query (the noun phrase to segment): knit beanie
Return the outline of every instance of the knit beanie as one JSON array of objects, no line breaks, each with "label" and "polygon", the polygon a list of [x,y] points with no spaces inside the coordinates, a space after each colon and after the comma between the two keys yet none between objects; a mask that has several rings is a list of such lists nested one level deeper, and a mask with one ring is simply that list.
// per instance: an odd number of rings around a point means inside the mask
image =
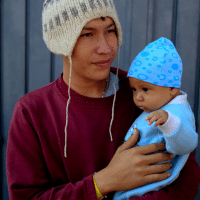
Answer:
[{"label": "knit beanie", "polygon": [[[113,0],[45,0],[43,7],[42,16],[43,38],[48,48],[51,52],[59,55],[68,56],[70,65],[69,81],[68,88],[68,93],[69,97],[67,102],[66,111],[65,139],[64,156],[67,157],[67,138],[68,116],[68,110],[71,97],[70,94],[71,77],[72,71],[72,60],[71,56],[77,40],[81,33],[83,28],[89,21],[103,17],[110,17],[114,22],[116,26],[117,35],[118,39],[118,46],[120,47],[122,40],[122,33],[120,24],[118,18]],[[118,49],[118,63],[116,77],[115,81],[113,84],[115,92],[112,109],[112,116],[109,129],[111,141],[113,140],[112,135],[111,129],[114,118],[114,109],[116,98],[116,88],[115,84],[117,79],[118,74],[119,62],[119,47]]]},{"label": "knit beanie", "polygon": [[116,11],[113,0],[46,0],[44,3],[42,16],[43,32],[43,38],[47,46],[50,51],[56,54],[67,56],[71,56],[72,53],[77,40],[83,28],[89,21],[102,17],[111,17],[115,23],[117,29],[118,41],[118,45],[120,45],[122,41],[122,35],[121,28]]},{"label": "knit beanie", "polygon": [[160,86],[180,88],[181,86],[182,64],[181,58],[180,57],[172,42],[169,39],[162,37],[157,40],[151,43],[145,47],[145,49],[140,52],[133,61],[131,65],[127,76],[136,78],[146,82]]}]

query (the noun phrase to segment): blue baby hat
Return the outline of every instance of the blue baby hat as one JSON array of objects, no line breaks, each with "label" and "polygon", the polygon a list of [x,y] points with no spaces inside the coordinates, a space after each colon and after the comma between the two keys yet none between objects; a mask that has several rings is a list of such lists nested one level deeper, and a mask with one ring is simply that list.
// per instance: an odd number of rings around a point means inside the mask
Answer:
[{"label": "blue baby hat", "polygon": [[181,86],[182,63],[181,59],[172,42],[166,38],[162,37],[157,40],[151,43],[145,47],[145,49],[140,52],[133,61],[131,65],[127,76],[136,78],[146,82],[148,82],[159,86],[170,87],[180,88]]}]

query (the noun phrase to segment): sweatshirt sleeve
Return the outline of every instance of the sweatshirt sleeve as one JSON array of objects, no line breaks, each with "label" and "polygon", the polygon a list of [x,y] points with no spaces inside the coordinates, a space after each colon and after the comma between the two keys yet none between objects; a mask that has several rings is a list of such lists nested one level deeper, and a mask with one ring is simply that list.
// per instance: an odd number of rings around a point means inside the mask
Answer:
[{"label": "sweatshirt sleeve", "polygon": [[169,118],[168,118],[167,122],[163,125],[158,126],[158,127],[163,133],[164,138],[166,143],[166,147],[167,151],[176,155],[183,155],[191,153],[197,147],[198,141],[198,135],[195,131],[195,129],[194,118],[190,119],[184,119],[184,117],[181,119],[177,116],[168,111]]},{"label": "sweatshirt sleeve", "polygon": [[[39,137],[36,131],[32,126],[29,119],[25,113],[26,110],[22,109],[18,102],[14,109],[13,115],[10,126],[7,147],[6,166],[8,187],[9,191],[10,200],[36,200],[34,199],[41,200],[65,199],[84,200],[95,200],[96,196],[95,190],[93,182],[93,175],[90,175],[82,180],[77,182],[74,184],[70,183],[67,181],[63,182],[58,180],[55,184],[55,181],[52,181],[50,174],[46,165],[45,158],[39,141]],[[64,174],[63,176],[68,176]]]},{"label": "sweatshirt sleeve", "polygon": [[138,197],[134,198],[130,198],[130,200],[170,200],[178,200],[176,199],[183,200],[194,200],[194,199],[198,193],[198,188],[200,181],[200,168],[197,163],[193,151],[190,155],[188,160],[181,172],[180,175],[175,182],[159,191],[152,192],[145,194],[145,196]]}]

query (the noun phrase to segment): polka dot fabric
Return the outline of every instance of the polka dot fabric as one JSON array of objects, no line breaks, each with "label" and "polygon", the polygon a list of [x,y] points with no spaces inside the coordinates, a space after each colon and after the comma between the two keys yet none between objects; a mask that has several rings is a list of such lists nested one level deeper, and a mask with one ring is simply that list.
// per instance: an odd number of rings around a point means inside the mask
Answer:
[{"label": "polka dot fabric", "polygon": [[151,43],[145,47],[145,49],[140,52],[133,61],[131,65],[127,76],[136,78],[146,82],[148,82],[159,86],[170,87],[180,88],[181,86],[182,64],[181,58],[180,57],[172,42],[169,39],[162,37],[157,40]]}]

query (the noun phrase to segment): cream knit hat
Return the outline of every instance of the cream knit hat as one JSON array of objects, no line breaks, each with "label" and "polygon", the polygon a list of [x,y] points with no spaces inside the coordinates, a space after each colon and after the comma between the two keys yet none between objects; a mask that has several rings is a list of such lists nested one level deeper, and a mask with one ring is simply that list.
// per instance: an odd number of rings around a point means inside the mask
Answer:
[{"label": "cream knit hat", "polygon": [[43,7],[42,19],[43,29],[43,38],[49,50],[54,53],[57,54],[71,57],[74,47],[79,36],[83,28],[89,21],[102,17],[111,17],[116,24],[118,39],[118,44],[121,45],[122,37],[122,33],[121,28],[115,8],[113,0],[46,0]]},{"label": "cream knit hat", "polygon": [[[120,24],[118,18],[113,0],[45,0],[43,8],[42,16],[43,34],[43,38],[49,50],[53,53],[65,56],[68,56],[70,64],[70,71],[68,89],[68,93],[69,97],[67,102],[66,111],[65,139],[64,156],[67,157],[67,137],[68,115],[68,109],[71,97],[70,94],[71,77],[72,71],[72,53],[77,40],[81,33],[83,28],[89,21],[103,17],[111,17],[114,22],[115,22],[118,39],[118,46],[120,46],[122,42],[122,33]],[[109,129],[111,140],[112,142],[112,134],[111,129],[114,117],[114,108],[116,97],[116,89],[115,84],[118,76],[119,58],[119,48],[118,50],[118,64],[115,82],[113,84],[115,92],[112,109],[112,116]]]}]

